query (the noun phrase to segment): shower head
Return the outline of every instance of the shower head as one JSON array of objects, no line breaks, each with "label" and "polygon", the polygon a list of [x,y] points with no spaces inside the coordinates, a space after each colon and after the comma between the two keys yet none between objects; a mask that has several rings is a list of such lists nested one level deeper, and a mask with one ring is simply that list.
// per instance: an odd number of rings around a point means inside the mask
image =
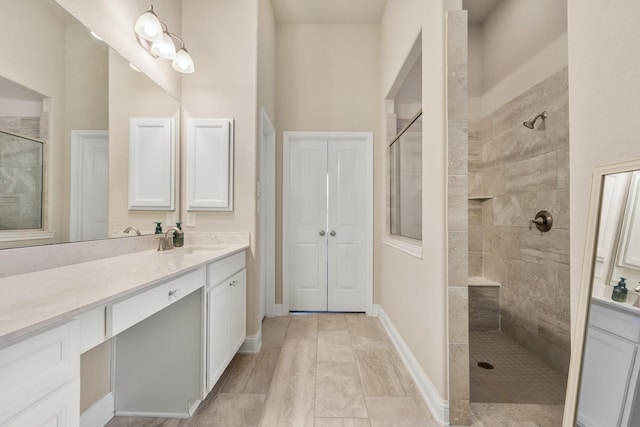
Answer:
[{"label": "shower head", "polygon": [[548,117],[548,113],[544,110],[543,112],[536,116],[534,118],[524,122],[523,123],[524,126],[530,129],[534,129],[535,122],[536,122],[538,118],[546,119]]}]

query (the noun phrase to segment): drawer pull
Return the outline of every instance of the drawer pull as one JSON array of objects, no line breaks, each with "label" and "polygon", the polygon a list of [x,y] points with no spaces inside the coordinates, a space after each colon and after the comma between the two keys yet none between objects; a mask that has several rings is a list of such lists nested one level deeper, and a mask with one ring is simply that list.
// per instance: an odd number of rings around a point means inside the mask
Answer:
[{"label": "drawer pull", "polygon": [[232,281],[229,285],[232,287],[235,287],[237,284],[237,280]]},{"label": "drawer pull", "polygon": [[169,291],[169,295],[168,293],[169,298],[173,297],[177,298],[180,297],[180,290],[178,289],[174,290]]}]

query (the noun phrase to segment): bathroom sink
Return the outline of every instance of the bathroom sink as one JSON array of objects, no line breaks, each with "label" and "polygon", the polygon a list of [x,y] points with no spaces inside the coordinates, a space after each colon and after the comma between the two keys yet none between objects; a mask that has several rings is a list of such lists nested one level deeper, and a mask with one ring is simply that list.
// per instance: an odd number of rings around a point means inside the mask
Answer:
[{"label": "bathroom sink", "polygon": [[163,254],[186,255],[194,254],[195,255],[203,253],[209,253],[220,250],[225,248],[221,246],[185,246],[183,247],[159,251]]}]

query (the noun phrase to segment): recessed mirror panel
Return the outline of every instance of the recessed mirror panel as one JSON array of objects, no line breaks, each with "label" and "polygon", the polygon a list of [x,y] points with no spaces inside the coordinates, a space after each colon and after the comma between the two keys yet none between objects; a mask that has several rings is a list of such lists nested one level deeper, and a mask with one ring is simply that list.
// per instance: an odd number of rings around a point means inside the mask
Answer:
[{"label": "recessed mirror panel", "polygon": [[640,388],[638,377],[640,370],[640,286],[640,160],[595,169],[582,279],[576,325],[576,337],[573,348],[565,415],[565,425],[595,426],[640,426]]}]

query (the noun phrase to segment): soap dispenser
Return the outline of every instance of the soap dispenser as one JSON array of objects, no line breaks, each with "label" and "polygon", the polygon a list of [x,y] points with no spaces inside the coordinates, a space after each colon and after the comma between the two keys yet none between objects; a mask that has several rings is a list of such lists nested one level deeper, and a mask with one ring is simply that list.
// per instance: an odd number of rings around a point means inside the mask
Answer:
[{"label": "soap dispenser", "polygon": [[625,302],[627,297],[627,293],[628,291],[626,287],[626,278],[621,277],[620,280],[613,290],[612,297],[613,300],[619,302]]},{"label": "soap dispenser", "polygon": [[162,234],[162,227],[161,222],[155,222],[156,225],[155,230],[155,234]]},{"label": "soap dispenser", "polygon": [[[174,246],[177,247],[183,247],[184,245],[184,232],[183,232],[179,234],[175,232],[174,239]],[[177,228],[182,231],[181,224],[181,222],[177,222],[176,225]]]}]

